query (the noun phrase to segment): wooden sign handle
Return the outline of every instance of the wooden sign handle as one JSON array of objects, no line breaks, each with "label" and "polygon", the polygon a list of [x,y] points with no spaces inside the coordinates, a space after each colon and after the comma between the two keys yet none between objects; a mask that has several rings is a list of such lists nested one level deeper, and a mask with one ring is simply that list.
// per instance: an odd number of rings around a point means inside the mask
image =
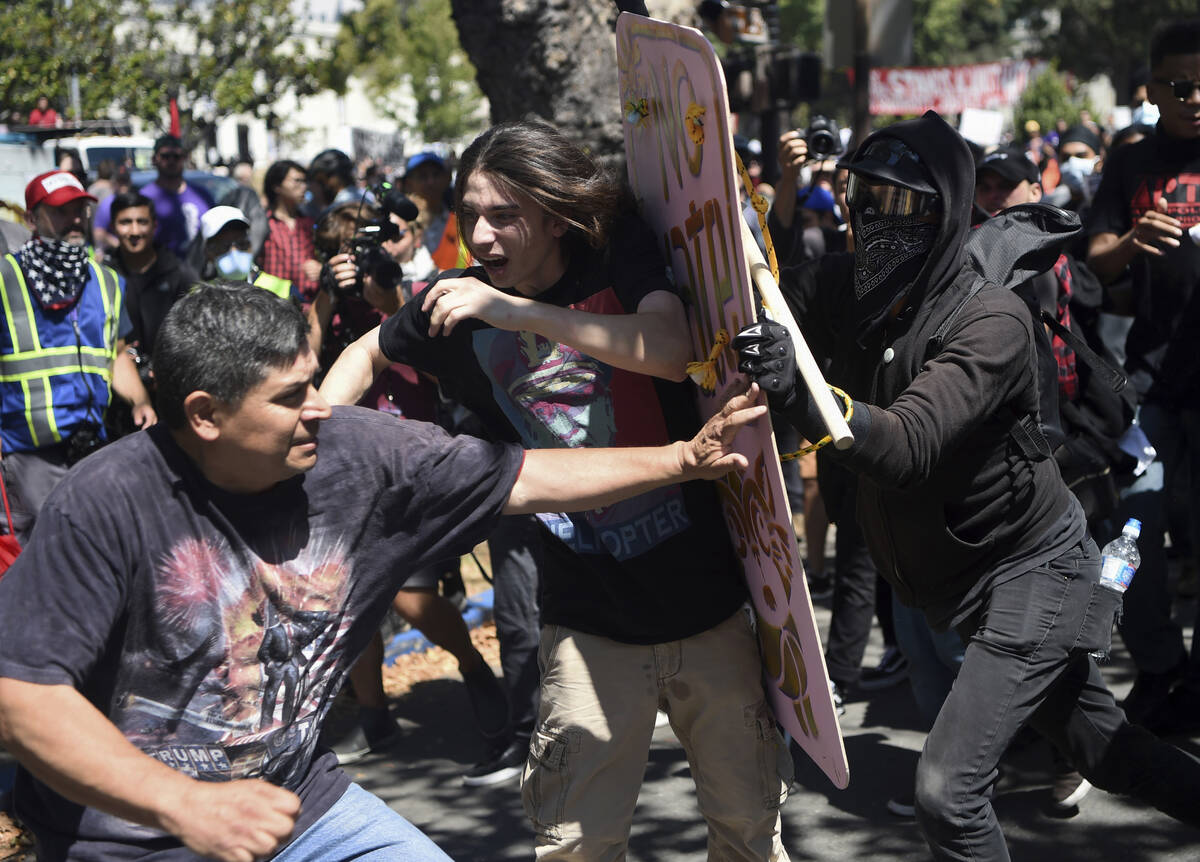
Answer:
[{"label": "wooden sign handle", "polygon": [[853,445],[854,439],[839,407],[832,394],[766,262],[754,236],[744,218],[738,217],[742,232],[743,249],[750,271],[751,278],[758,291],[764,306],[772,318],[787,328],[792,338],[798,369],[816,404],[836,448],[845,449]]}]

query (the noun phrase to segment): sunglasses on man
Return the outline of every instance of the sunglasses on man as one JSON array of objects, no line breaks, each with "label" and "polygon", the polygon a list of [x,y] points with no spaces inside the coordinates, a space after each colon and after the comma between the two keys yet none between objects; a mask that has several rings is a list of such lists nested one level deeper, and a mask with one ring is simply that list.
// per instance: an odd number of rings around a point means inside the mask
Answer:
[{"label": "sunglasses on man", "polygon": [[1154,82],[1168,87],[1175,98],[1181,101],[1186,101],[1197,88],[1200,88],[1200,81],[1184,80],[1177,81],[1158,78],[1153,78]]}]

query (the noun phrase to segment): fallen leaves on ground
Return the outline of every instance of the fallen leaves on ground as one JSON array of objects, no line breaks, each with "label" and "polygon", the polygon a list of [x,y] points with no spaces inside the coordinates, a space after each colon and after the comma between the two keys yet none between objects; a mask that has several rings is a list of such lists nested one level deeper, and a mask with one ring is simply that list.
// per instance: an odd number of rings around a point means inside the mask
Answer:
[{"label": "fallen leaves on ground", "polygon": [[33,844],[32,836],[23,829],[6,813],[0,811],[0,862],[23,862],[34,859],[32,850]]},{"label": "fallen leaves on ground", "polygon": [[[458,676],[458,663],[452,654],[436,646],[424,652],[404,654],[398,657],[395,663],[383,666],[383,679],[384,689],[389,699],[396,699],[407,693],[414,684],[441,678]],[[471,641],[488,664],[494,667],[499,667],[499,649],[494,623],[487,623],[470,631]]]}]

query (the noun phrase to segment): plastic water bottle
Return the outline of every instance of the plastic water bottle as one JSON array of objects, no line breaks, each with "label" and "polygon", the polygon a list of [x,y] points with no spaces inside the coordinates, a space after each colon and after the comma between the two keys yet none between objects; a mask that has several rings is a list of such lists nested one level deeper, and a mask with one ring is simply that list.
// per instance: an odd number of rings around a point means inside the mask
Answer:
[{"label": "plastic water bottle", "polygon": [[1119,593],[1123,593],[1128,587],[1140,562],[1140,556],[1136,543],[1142,526],[1140,520],[1132,518],[1126,522],[1120,535],[1105,545],[1102,551],[1100,584]]}]

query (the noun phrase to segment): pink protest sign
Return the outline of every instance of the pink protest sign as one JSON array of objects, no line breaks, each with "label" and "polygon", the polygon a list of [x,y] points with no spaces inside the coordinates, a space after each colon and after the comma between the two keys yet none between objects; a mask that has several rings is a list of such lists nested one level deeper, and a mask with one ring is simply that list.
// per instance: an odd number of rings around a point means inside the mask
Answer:
[{"label": "pink protest sign", "polygon": [[[696,359],[708,358],[720,336],[731,336],[757,316],[738,220],[741,216],[723,73],[711,46],[698,31],[630,14],[621,14],[617,28],[617,51],[626,154],[630,179],[646,220],[658,231],[678,285],[689,304],[689,320]],[[821,644],[791,521],[791,516],[770,424],[766,420],[743,432],[737,442],[751,464],[745,474],[732,474],[719,484],[726,520],[743,565],[757,617],[768,695],[777,719],[839,789],[848,786],[849,773],[839,725],[830,694]],[[701,395],[702,414],[711,416],[731,394],[743,390],[747,382],[737,373],[734,354],[727,347],[717,355],[715,392]]]}]

